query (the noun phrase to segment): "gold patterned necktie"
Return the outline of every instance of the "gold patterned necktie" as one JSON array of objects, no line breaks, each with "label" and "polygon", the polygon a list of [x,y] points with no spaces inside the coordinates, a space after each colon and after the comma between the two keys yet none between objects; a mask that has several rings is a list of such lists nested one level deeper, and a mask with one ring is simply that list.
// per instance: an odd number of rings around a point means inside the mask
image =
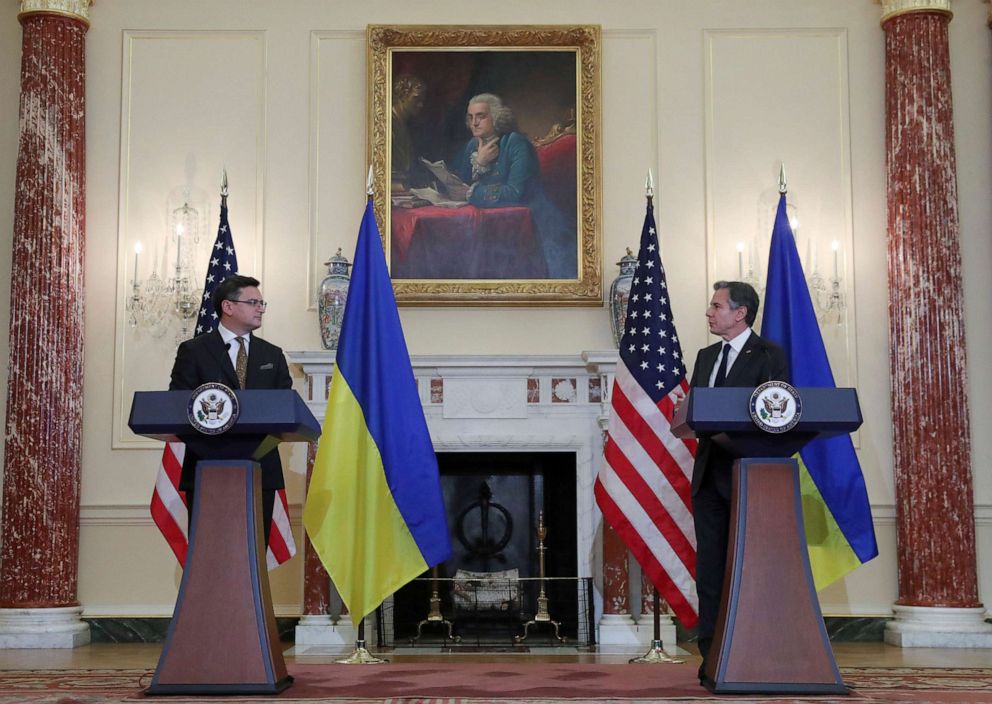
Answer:
[{"label": "gold patterned necktie", "polygon": [[241,337],[236,338],[239,345],[236,360],[235,370],[241,390],[246,388],[246,381],[248,364],[247,359],[247,354],[245,348],[245,340]]}]

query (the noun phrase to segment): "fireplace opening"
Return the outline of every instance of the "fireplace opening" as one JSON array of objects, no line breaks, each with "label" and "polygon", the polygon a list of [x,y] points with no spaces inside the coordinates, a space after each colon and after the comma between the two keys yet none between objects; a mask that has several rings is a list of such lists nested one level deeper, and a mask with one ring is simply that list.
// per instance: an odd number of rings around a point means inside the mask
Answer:
[{"label": "fireplace opening", "polygon": [[[432,575],[429,571],[394,594],[391,617],[395,644],[451,643],[459,638],[461,645],[562,643],[561,637],[575,645],[591,643],[591,584],[577,578],[576,454],[565,452],[448,452],[437,454],[453,555]],[[540,544],[544,543],[544,581],[540,567]]]}]

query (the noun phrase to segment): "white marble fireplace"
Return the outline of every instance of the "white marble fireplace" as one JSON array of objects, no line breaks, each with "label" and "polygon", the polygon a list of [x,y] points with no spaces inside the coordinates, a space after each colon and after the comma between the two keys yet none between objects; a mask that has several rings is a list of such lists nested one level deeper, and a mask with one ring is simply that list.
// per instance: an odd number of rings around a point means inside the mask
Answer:
[{"label": "white marble fireplace", "polygon": [[[601,517],[592,490],[601,463],[605,428],[609,414],[609,395],[617,359],[617,351],[588,351],[575,355],[535,356],[419,356],[411,359],[432,441],[437,452],[574,452],[576,479],[576,577],[593,577],[598,643],[634,646],[651,643],[651,623],[637,627],[629,617],[602,619],[602,582]],[[307,382],[301,393],[316,417],[323,420],[333,368],[333,351],[287,353],[289,361],[301,367]],[[663,639],[668,643],[675,644],[675,630],[670,618],[663,617]]]}]

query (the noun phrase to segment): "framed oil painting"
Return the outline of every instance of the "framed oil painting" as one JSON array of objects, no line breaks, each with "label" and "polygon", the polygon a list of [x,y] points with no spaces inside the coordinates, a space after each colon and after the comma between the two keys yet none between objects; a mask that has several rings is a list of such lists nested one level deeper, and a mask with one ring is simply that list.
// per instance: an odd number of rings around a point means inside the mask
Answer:
[{"label": "framed oil painting", "polygon": [[600,150],[600,30],[598,26],[368,26],[369,158],[373,173],[376,213],[398,302],[413,305],[602,305]]}]

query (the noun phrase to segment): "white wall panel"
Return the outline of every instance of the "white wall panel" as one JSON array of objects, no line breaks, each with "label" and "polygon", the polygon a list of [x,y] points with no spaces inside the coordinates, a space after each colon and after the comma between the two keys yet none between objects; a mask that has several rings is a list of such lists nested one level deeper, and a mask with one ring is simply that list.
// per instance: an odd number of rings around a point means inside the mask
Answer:
[{"label": "white wall panel", "polygon": [[[366,199],[367,159],[366,150],[365,31],[319,31],[311,33],[310,76],[310,230],[307,285],[307,309],[315,311],[319,284],[328,272],[323,264],[341,247],[343,256],[352,261],[357,233]],[[341,134],[355,135],[355,139],[340,139]]]},{"label": "white wall panel", "polygon": [[219,218],[221,174],[226,167],[230,183],[230,222],[241,272],[261,276],[263,177],[265,145],[265,32],[255,31],[125,31],[123,38],[121,111],[121,146],[118,256],[117,361],[115,371],[114,448],[155,446],[152,442],[134,436],[126,426],[133,391],[165,389],[175,350],[176,322],[154,328],[130,327],[125,307],[134,275],[134,243],[141,240],[145,251],[138,257],[139,281],[154,273],[167,282],[175,273],[176,245],[170,235],[170,212],[187,201],[202,214],[199,243],[192,243],[193,288],[201,289]]},{"label": "white wall panel", "polygon": [[[842,294],[848,308],[833,322],[821,326],[838,386],[856,386],[854,302],[851,278],[853,267],[849,107],[846,30],[838,29],[813,30],[789,30],[705,31],[707,258],[710,281],[741,278],[752,270],[760,294],[767,274],[768,247],[778,199],[779,164],[785,163],[789,190],[787,201],[798,217],[796,240],[808,277],[816,270],[828,280],[835,275],[840,277]],[[835,254],[830,247],[835,240],[840,247]],[[739,254],[738,242],[746,248]]]}]

